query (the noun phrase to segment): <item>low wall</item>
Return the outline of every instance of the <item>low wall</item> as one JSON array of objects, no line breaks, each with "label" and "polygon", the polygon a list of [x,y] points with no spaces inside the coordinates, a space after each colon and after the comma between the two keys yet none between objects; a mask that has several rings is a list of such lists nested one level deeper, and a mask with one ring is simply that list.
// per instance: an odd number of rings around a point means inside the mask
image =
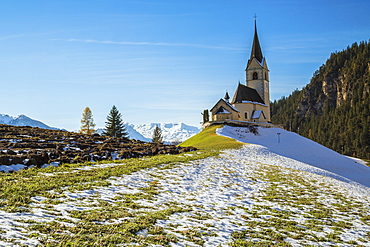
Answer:
[{"label": "low wall", "polygon": [[203,128],[206,128],[213,125],[226,125],[238,127],[255,126],[259,126],[267,128],[276,127],[274,128],[279,128],[283,129],[283,127],[279,125],[277,125],[270,123],[254,122],[250,122],[234,120],[225,120],[223,121],[213,121],[207,122],[202,125]]}]

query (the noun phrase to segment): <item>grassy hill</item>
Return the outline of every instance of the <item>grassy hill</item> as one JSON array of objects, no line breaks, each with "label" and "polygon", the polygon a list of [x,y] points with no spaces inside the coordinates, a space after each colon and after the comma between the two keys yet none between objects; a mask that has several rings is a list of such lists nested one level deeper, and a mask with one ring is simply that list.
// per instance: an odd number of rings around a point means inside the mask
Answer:
[{"label": "grassy hill", "polygon": [[199,133],[180,144],[183,147],[192,146],[202,150],[219,150],[228,149],[239,148],[244,144],[239,142],[238,142],[234,139],[221,136],[217,135],[216,133],[216,129],[219,128],[224,127],[221,125],[214,125],[204,129]]}]

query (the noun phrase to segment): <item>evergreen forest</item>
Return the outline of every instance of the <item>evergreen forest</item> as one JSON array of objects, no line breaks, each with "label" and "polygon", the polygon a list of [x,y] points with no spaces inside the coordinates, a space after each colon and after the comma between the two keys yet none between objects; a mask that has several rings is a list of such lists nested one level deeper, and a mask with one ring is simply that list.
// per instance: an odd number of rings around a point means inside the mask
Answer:
[{"label": "evergreen forest", "polygon": [[332,53],[330,57],[313,75],[309,84],[305,86],[302,90],[296,90],[289,96],[280,99],[271,103],[271,107],[272,123],[281,125],[285,128],[313,140],[342,154],[359,158],[370,159],[370,87],[369,83],[370,79],[370,47],[369,42],[364,41],[359,43],[355,43],[348,47],[343,51]]}]

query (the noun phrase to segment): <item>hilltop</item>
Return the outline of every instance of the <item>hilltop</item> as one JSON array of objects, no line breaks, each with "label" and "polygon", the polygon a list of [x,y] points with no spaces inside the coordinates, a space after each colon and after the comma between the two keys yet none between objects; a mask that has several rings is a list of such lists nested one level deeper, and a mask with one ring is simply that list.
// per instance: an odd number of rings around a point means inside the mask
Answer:
[{"label": "hilltop", "polygon": [[313,141],[295,133],[278,128],[258,128],[258,134],[256,135],[250,132],[245,128],[225,126],[221,129],[217,129],[217,133],[223,136],[230,137],[241,142],[256,145],[247,145],[245,149],[251,148],[257,153],[253,160],[257,160],[264,161],[267,155],[271,159],[275,156],[277,160],[269,164],[281,166],[305,171],[331,177],[349,183],[358,183],[366,186],[370,188],[370,168],[362,162],[340,154]]}]

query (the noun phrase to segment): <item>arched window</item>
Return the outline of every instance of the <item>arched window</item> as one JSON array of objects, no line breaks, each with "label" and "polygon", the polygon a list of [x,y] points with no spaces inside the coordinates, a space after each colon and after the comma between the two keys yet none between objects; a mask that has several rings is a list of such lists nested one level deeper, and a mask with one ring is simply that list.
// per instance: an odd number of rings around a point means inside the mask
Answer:
[{"label": "arched window", "polygon": [[253,75],[253,80],[254,80],[258,79],[258,75],[257,72],[254,72]]},{"label": "arched window", "polygon": [[244,114],[244,118],[247,119],[248,119],[248,112],[245,112]]}]

